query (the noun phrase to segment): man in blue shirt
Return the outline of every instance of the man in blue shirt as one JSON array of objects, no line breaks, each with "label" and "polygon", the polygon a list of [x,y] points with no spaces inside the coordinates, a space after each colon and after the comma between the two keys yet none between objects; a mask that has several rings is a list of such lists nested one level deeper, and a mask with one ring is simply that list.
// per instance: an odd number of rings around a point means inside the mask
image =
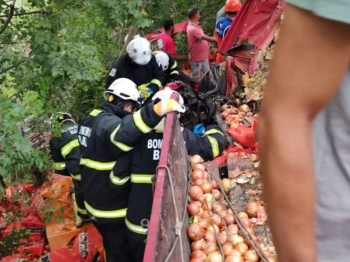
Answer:
[{"label": "man in blue shirt", "polygon": [[[236,16],[241,7],[241,4],[239,0],[227,0],[225,4],[225,8],[226,16],[222,17],[221,18],[217,20],[215,27],[215,37],[217,41],[218,45],[219,48],[220,46],[222,41],[229,29],[235,16]],[[216,62],[221,64],[222,60],[222,55],[218,53],[217,55]]]}]

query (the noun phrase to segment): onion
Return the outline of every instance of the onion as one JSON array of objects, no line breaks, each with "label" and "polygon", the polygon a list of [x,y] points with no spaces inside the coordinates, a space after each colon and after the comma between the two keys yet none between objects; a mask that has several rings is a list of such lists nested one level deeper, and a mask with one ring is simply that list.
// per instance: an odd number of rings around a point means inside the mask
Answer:
[{"label": "onion", "polygon": [[238,251],[234,249],[233,250],[231,253],[231,256],[236,256],[241,257],[241,253]]},{"label": "onion", "polygon": [[221,254],[218,252],[213,252],[209,254],[205,260],[205,262],[223,262],[223,258]]},{"label": "onion", "polygon": [[207,204],[205,203],[212,204],[214,203],[214,198],[212,194],[211,193],[207,193],[202,196],[204,197],[198,200],[203,204],[204,207]]},{"label": "onion", "polygon": [[[193,223],[199,223],[200,219],[201,219],[200,216],[194,216],[193,219]],[[203,211],[202,209],[200,212],[200,215]]]},{"label": "onion", "polygon": [[246,227],[251,227],[251,223],[252,224],[249,218],[243,217],[241,218],[240,219],[241,223]]},{"label": "onion", "polygon": [[232,235],[231,236],[231,243],[234,247],[235,246],[239,243],[244,243],[244,241],[243,237],[238,235],[239,234],[234,234]]},{"label": "onion", "polygon": [[251,111],[248,105],[244,104],[240,106],[239,109],[244,112],[247,113]]},{"label": "onion", "polygon": [[225,256],[229,256],[233,250],[233,247],[231,243],[225,243],[225,245],[224,243],[222,247],[223,251],[223,252]]},{"label": "onion", "polygon": [[209,217],[205,218],[203,218],[199,220],[198,224],[203,228],[205,229],[209,227],[212,223],[212,219]]},{"label": "onion", "polygon": [[202,250],[206,255],[208,255],[213,252],[217,250],[217,246],[216,242],[204,242],[204,244]]},{"label": "onion", "polygon": [[207,230],[204,237],[204,240],[208,242],[215,242],[216,240],[215,234],[212,232]]},{"label": "onion", "polygon": [[203,163],[204,161],[200,155],[192,155],[194,156],[190,156],[189,160],[191,165],[192,166],[197,163]]},{"label": "onion", "polygon": [[235,221],[235,219],[233,215],[226,215],[225,217],[224,215],[224,220],[227,226],[228,226],[234,223]]},{"label": "onion", "polygon": [[216,180],[212,179],[214,180],[211,180],[211,182],[213,189],[219,189],[219,186]]},{"label": "onion", "polygon": [[244,217],[248,218],[248,214],[244,212],[240,212],[236,215],[240,218]]},{"label": "onion", "polygon": [[233,235],[237,234],[239,230],[237,225],[235,224],[231,224],[228,226],[228,230],[231,235]]},{"label": "onion", "polygon": [[259,160],[259,156],[256,154],[252,154],[251,157],[251,161],[254,162],[258,162]]},{"label": "onion", "polygon": [[192,202],[188,204],[187,209],[188,213],[192,216],[196,216],[197,215],[200,213],[200,207],[195,203]]},{"label": "onion", "polygon": [[199,179],[203,179],[204,177],[204,171],[199,169],[196,169],[192,171],[191,176],[193,180]]},{"label": "onion", "polygon": [[215,200],[218,201],[220,199],[221,195],[220,191],[216,189],[213,189],[212,192],[212,194]]},{"label": "onion", "polygon": [[204,210],[202,214],[201,218],[205,219],[206,218],[210,218],[210,216],[214,213],[212,211],[208,210]]},{"label": "onion", "polygon": [[234,247],[234,249],[235,249],[241,253],[241,255],[244,255],[247,250],[248,250],[248,246],[243,242],[241,242],[237,243]]},{"label": "onion", "polygon": [[277,261],[273,258],[272,257],[268,257],[268,262],[274,262]]},{"label": "onion", "polygon": [[219,233],[219,240],[221,244],[223,244],[227,242],[227,233],[225,230]]},{"label": "onion", "polygon": [[203,251],[199,250],[196,250],[191,253],[191,258],[198,258],[205,259],[207,257]]},{"label": "onion", "polygon": [[249,250],[247,251],[246,251],[244,255],[244,259],[251,262],[257,262],[259,261],[259,257],[255,250]]},{"label": "onion", "polygon": [[207,228],[206,231],[209,231],[215,234],[219,234],[220,230],[219,232],[219,227],[217,225],[213,224]]},{"label": "onion", "polygon": [[225,217],[227,214],[227,210],[222,210],[220,211],[216,211],[216,213],[222,217]]},{"label": "onion", "polygon": [[228,106],[229,105],[225,104],[224,105],[223,104],[221,108],[224,112],[228,107]]},{"label": "onion", "polygon": [[201,187],[203,191],[203,193],[211,193],[213,189],[212,184],[210,183],[203,183],[201,186]]},{"label": "onion", "polygon": [[196,223],[197,224],[193,224],[189,225],[188,230],[188,235],[190,239],[190,240],[194,241],[203,238],[204,234],[205,234],[205,230]]},{"label": "onion", "polygon": [[217,214],[213,214],[211,218],[212,218],[213,223],[219,227],[223,226],[223,222],[222,218],[218,215]]},{"label": "onion", "polygon": [[213,210],[218,213],[219,212],[227,209],[221,204],[215,203],[213,207]]},{"label": "onion", "polygon": [[190,186],[188,193],[192,200],[199,200],[200,197],[203,196],[203,189],[202,191],[201,187],[197,186]]},{"label": "onion", "polygon": [[202,239],[192,242],[191,246],[191,250],[193,251],[197,250],[201,250],[202,249],[204,244],[205,244],[205,241]]},{"label": "onion", "polygon": [[231,209],[227,209],[226,213],[229,214],[233,215],[233,211]]},{"label": "onion", "polygon": [[226,257],[225,262],[244,262],[243,258],[240,256],[234,256],[230,255]]},{"label": "onion", "polygon": [[206,171],[204,171],[204,179],[208,180],[209,178],[209,173]]},{"label": "onion", "polygon": [[222,179],[221,183],[223,188],[225,191],[229,190],[232,186],[232,181],[229,179],[225,178],[223,179]]},{"label": "onion", "polygon": [[204,259],[200,258],[191,258],[190,262],[204,262]]},{"label": "onion", "polygon": [[204,180],[199,178],[194,180],[194,185],[201,187],[201,186],[204,182]]},{"label": "onion", "polygon": [[202,170],[203,172],[207,170],[206,169],[204,165],[200,163],[195,163],[194,165],[193,163],[192,169],[195,170]]},{"label": "onion", "polygon": [[259,211],[259,207],[262,205],[258,202],[248,202],[246,206],[246,213],[247,213],[249,217],[257,217],[257,212]]}]

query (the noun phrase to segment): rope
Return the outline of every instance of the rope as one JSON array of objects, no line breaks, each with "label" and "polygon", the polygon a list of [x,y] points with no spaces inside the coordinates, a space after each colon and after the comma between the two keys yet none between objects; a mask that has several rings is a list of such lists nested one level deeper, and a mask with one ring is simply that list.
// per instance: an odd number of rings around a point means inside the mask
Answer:
[{"label": "rope", "polygon": [[[172,179],[171,172],[168,166],[164,165],[160,165],[158,166],[157,167],[157,172],[159,168],[163,168],[166,169],[168,178],[169,180],[172,197],[173,201],[176,219],[176,222],[174,227],[176,238],[169,253],[164,261],[164,262],[168,262],[170,259],[176,247],[178,241],[179,242],[180,241],[180,246],[181,260],[182,262],[186,262],[184,258],[183,245],[181,238],[180,240],[181,235],[182,226],[184,222],[186,213],[187,211],[186,206],[184,207],[184,211],[181,222],[179,219],[178,211],[176,203],[174,187]],[[186,193],[187,197],[185,203],[185,205],[187,205],[188,199],[188,194]],[[187,187],[187,191],[188,193],[189,184]]]},{"label": "rope", "polygon": [[208,172],[212,178],[216,181],[219,186],[221,191],[223,194],[225,200],[229,206],[229,207],[233,213],[234,216],[236,220],[238,226],[242,233],[247,237],[255,251],[257,252],[263,262],[267,262],[269,261],[265,254],[263,252],[259,245],[257,244],[250,234],[243,225],[240,220],[230,201],[225,193],[225,191],[221,185],[219,179],[208,170]]}]

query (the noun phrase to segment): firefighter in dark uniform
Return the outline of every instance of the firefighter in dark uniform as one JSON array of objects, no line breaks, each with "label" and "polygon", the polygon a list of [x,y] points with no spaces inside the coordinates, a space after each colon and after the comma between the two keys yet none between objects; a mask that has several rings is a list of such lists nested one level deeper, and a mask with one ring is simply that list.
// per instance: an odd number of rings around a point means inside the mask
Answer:
[{"label": "firefighter in dark uniform", "polygon": [[59,112],[56,118],[61,126],[61,137],[52,137],[50,140],[50,149],[52,157],[54,164],[55,173],[66,176],[71,176],[73,181],[74,189],[73,200],[74,204],[75,216],[75,222],[77,227],[82,226],[84,220],[88,219],[87,212],[84,205],[84,201],[81,190],[80,158],[80,151],[77,134],[78,126],[72,118],[72,117],[69,113]]},{"label": "firefighter in dark uniform", "polygon": [[[155,127],[153,131],[143,137],[139,143],[130,154],[120,157],[120,165],[115,166],[115,172],[121,175],[121,177],[127,177],[131,176],[131,191],[127,208],[127,213],[125,221],[127,229],[127,236],[131,251],[133,262],[142,262],[145,248],[145,243],[147,236],[147,225],[150,218],[153,198],[152,187],[154,175],[158,164],[163,140],[164,122],[164,117],[161,122]],[[200,154],[205,161],[211,160],[221,154],[225,148],[226,142],[224,135],[218,126],[211,126],[206,129],[204,136],[195,135],[190,130],[186,129],[182,131],[187,150],[189,155]],[[159,94],[155,94],[153,98],[159,98],[164,92]],[[180,99],[180,103],[184,103],[182,98],[179,94]]]},{"label": "firefighter in dark uniform", "polygon": [[184,73],[180,70],[176,61],[167,53],[163,51],[154,51],[153,54],[155,56],[156,60],[161,67],[165,75],[163,83],[162,82],[163,86],[172,81],[175,81],[180,80],[185,83],[189,85],[191,84],[191,79]]},{"label": "firefighter in dark uniform", "polygon": [[141,138],[152,130],[166,113],[172,111],[184,112],[184,108],[176,101],[171,99],[158,100],[150,102],[146,106],[132,114],[139,106],[140,96],[135,83],[125,78],[119,78],[113,82],[104,94],[105,101],[100,108],[91,111],[89,115],[80,122],[78,132],[81,154],[81,166],[82,186],[86,209],[96,227],[102,236],[107,262],[130,262],[126,237],[125,218],[129,193],[130,177],[120,177],[118,173],[113,172],[113,167],[120,165],[119,158],[134,148]]},{"label": "firefighter in dark uniform", "polygon": [[107,79],[106,87],[108,88],[115,79],[122,78],[127,78],[133,81],[138,87],[140,93],[145,99],[149,99],[154,93],[158,92],[164,80],[164,74],[161,68],[158,64],[155,58],[152,54],[150,42],[145,38],[139,36],[135,36],[135,37],[127,46],[127,54],[121,57],[113,66],[111,70]]}]

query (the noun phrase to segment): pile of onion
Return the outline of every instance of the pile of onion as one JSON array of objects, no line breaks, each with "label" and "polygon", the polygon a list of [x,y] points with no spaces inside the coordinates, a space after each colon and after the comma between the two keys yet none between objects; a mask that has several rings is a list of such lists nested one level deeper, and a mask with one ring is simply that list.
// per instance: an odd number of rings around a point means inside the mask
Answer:
[{"label": "pile of onion", "polygon": [[222,118],[225,119],[226,124],[231,128],[236,128],[240,125],[247,124],[246,122],[248,122],[252,123],[254,114],[251,111],[248,105],[244,104],[242,105],[238,108],[231,105],[224,104],[221,108],[223,112],[221,114]]},{"label": "pile of onion", "polygon": [[[192,252],[190,262],[258,262],[260,259],[258,255],[252,248],[248,240],[244,238],[240,231],[235,218],[231,209],[227,209],[226,205],[222,204],[222,195],[226,192],[221,192],[218,184],[213,180],[211,180],[205,166],[201,163],[199,158],[192,158],[191,167],[192,167],[191,180],[191,185],[188,193],[190,198],[190,202],[187,207],[189,216],[193,218],[192,224],[188,226],[188,238],[192,241],[191,248]],[[240,221],[251,234],[253,238],[256,238],[251,227],[251,222],[247,213],[241,212],[239,216]],[[232,183],[231,180],[223,180],[221,184],[225,190],[229,189]],[[222,245],[223,256],[219,245]],[[249,209],[249,211],[256,211]]]}]

